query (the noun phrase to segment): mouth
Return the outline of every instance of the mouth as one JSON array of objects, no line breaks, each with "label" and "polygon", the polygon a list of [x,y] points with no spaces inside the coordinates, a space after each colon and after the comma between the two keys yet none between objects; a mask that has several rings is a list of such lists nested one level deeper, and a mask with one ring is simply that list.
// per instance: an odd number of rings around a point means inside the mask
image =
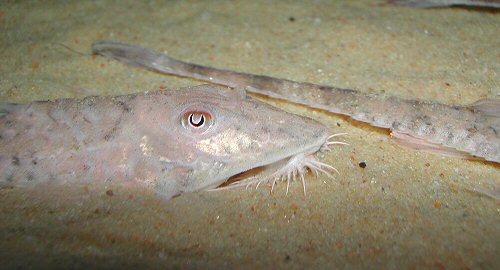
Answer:
[{"label": "mouth", "polygon": [[227,181],[215,188],[208,190],[213,191],[254,186],[257,188],[261,185],[266,184],[271,186],[271,193],[279,182],[287,182],[286,194],[288,194],[290,183],[294,181],[302,181],[304,195],[306,195],[306,183],[305,178],[307,173],[312,173],[317,176],[323,174],[329,178],[334,179],[333,173],[339,174],[338,170],[332,166],[317,160],[316,153],[321,152],[327,152],[331,150],[329,146],[336,145],[348,145],[347,143],[339,141],[333,141],[335,138],[346,135],[346,133],[340,133],[329,136],[326,140],[320,147],[310,148],[272,163],[256,167],[239,173],[230,177]]}]

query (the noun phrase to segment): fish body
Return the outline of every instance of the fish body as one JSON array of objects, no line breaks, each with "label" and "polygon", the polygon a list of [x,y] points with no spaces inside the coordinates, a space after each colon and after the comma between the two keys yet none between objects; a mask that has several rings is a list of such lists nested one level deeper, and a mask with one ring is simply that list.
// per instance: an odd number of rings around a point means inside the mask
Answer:
[{"label": "fish body", "polygon": [[97,181],[134,185],[153,190],[162,197],[167,199],[182,193],[209,189],[218,186],[232,176],[251,169],[298,156],[307,156],[319,150],[328,138],[328,130],[322,124],[307,118],[287,113],[246,96],[243,92],[211,85],[202,85],[194,87],[177,90],[158,91],[112,97],[88,97],[80,100],[70,99],[36,102],[21,105],[0,104],[0,184],[14,186],[34,186],[41,183],[89,183]]},{"label": "fish body", "polygon": [[397,142],[404,146],[436,153],[464,158],[479,159],[500,163],[500,100],[494,99],[481,100],[470,106],[451,106],[434,102],[402,99],[397,97],[383,97],[376,94],[367,94],[353,90],[275,78],[267,76],[242,73],[208,67],[180,61],[154,51],[137,46],[113,42],[99,42],[94,44],[92,48],[94,53],[113,58],[125,63],[149,69],[158,72],[197,79],[265,95],[348,116],[356,120],[364,122],[374,126],[390,129]]}]

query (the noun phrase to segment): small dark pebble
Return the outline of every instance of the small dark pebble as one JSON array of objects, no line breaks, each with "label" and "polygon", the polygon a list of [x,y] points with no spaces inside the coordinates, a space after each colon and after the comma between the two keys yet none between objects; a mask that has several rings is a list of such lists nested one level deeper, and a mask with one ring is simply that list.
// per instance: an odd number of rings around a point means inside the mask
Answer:
[{"label": "small dark pebble", "polygon": [[106,195],[111,196],[115,195],[114,194],[112,190],[107,190],[106,193]]},{"label": "small dark pebble", "polygon": [[364,168],[367,166],[365,162],[364,161],[359,163],[359,167]]},{"label": "small dark pebble", "polygon": [[339,128],[341,125],[340,123],[336,123],[336,124]]},{"label": "small dark pebble", "polygon": [[296,19],[292,16],[287,19],[291,22],[294,22],[295,20]]},{"label": "small dark pebble", "polygon": [[286,255],[285,260],[286,261],[290,261],[291,259],[290,255]]}]

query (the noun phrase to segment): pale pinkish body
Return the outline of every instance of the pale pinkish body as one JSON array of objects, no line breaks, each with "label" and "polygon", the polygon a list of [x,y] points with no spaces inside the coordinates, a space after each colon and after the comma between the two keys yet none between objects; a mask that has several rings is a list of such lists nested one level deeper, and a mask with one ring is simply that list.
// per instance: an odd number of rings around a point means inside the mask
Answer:
[{"label": "pale pinkish body", "polygon": [[[202,85],[192,88],[144,93],[113,97],[89,97],[82,100],[65,99],[48,102],[35,102],[23,105],[1,104],[0,112],[0,185],[31,186],[42,183],[82,183],[98,181],[135,185],[154,190],[161,196],[167,199],[182,193],[208,189],[218,186],[232,176],[251,169],[300,156],[304,160],[324,146],[328,138],[328,131],[323,125],[310,119],[287,113],[248,97],[244,93],[208,85]],[[292,170],[302,170],[307,164],[298,162]],[[320,168],[324,164],[314,161],[313,168]]]}]

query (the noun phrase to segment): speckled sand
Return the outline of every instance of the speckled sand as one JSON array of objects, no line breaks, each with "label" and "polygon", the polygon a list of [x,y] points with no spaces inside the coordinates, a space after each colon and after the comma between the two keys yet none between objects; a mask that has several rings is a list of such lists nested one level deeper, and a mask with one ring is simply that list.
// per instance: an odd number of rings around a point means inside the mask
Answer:
[{"label": "speckled sand", "polygon": [[[470,191],[474,188],[491,189],[500,182],[500,167],[487,163],[458,160],[399,148],[391,140],[387,132],[334,115],[270,99],[275,106],[325,122],[334,133],[347,131],[349,147],[339,147],[323,158],[341,171],[335,182],[308,176],[308,195],[303,196],[300,183],[295,183],[287,197],[282,184],[272,195],[267,188],[184,195],[169,202],[160,201],[151,192],[115,187],[69,185],[35,190],[19,188],[0,190],[0,260],[2,269],[51,268],[108,268],[129,267],[141,269],[200,268],[301,269],[305,268],[440,269],[500,269],[500,203]],[[417,10],[380,5],[380,1],[234,1],[129,1],[70,1],[63,3],[52,1],[0,1],[0,102],[20,102],[92,95],[114,95],[199,84],[197,81],[160,75],[126,66],[100,57],[79,55],[59,45],[63,44],[88,55],[92,43],[101,40],[113,40],[137,44],[165,52],[176,58],[206,65],[297,80],[452,104],[468,104],[485,97],[500,98],[500,14],[459,9]],[[368,165],[363,169],[358,165],[362,160]]]}]

